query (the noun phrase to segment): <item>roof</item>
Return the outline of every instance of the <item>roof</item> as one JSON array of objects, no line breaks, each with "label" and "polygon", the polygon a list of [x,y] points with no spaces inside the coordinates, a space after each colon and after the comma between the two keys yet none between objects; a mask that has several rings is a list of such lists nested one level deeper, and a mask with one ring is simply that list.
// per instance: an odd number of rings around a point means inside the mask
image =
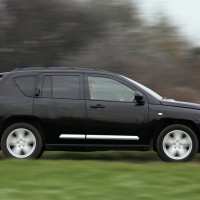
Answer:
[{"label": "roof", "polygon": [[87,68],[83,67],[30,67],[26,68],[17,68],[11,71],[14,72],[32,72],[30,71],[39,72],[45,72],[49,71],[47,72],[54,71],[63,71],[61,72],[69,71],[86,72],[90,73],[91,72],[100,72],[108,74],[116,74],[112,72],[111,72],[98,69]]}]

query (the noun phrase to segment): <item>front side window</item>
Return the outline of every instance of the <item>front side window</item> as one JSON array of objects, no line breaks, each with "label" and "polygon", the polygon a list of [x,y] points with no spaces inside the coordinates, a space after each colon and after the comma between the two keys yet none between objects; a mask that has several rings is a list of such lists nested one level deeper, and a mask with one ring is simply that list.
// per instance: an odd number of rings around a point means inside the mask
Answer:
[{"label": "front side window", "polygon": [[125,85],[120,82],[113,79],[103,77],[99,77],[89,76],[88,78],[90,97],[90,99],[95,100],[117,101],[128,102],[132,102],[134,101],[135,93],[134,91]]},{"label": "front side window", "polygon": [[57,75],[53,76],[44,76],[43,81],[42,96],[44,97],[59,98],[78,99],[80,98],[80,87],[79,76],[73,75],[65,75],[67,76],[61,75]]}]

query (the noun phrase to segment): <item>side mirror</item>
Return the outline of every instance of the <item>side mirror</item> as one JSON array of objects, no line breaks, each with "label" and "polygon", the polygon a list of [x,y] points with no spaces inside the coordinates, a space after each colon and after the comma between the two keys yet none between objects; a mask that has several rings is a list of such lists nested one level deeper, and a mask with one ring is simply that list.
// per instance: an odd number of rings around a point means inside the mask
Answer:
[{"label": "side mirror", "polygon": [[143,105],[144,103],[144,99],[143,94],[137,91],[135,93],[135,99],[134,99],[138,104]]}]

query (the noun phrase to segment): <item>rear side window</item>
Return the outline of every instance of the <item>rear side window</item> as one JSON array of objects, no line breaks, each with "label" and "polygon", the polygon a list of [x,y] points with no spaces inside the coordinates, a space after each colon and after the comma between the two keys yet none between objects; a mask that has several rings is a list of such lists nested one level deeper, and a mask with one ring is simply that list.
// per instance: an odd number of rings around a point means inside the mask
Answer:
[{"label": "rear side window", "polygon": [[34,91],[36,83],[37,77],[38,76],[26,76],[24,77],[18,77],[14,78],[14,80],[18,87],[22,92],[23,94],[27,96],[32,96],[30,97],[34,96]]},{"label": "rear side window", "polygon": [[79,99],[80,97],[80,81],[79,76],[73,75],[65,75],[67,76],[61,75],[57,75],[59,76],[44,76],[43,80],[42,97],[61,98],[75,99]]}]

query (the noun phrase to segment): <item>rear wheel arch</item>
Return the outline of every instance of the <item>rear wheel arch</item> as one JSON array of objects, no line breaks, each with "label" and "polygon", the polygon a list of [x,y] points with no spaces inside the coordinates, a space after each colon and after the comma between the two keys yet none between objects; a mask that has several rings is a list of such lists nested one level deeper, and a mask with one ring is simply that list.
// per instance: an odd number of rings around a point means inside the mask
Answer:
[{"label": "rear wheel arch", "polygon": [[0,134],[0,138],[1,138],[4,131],[10,126],[17,123],[25,123],[29,124],[33,126],[37,129],[41,136],[43,141],[43,145],[45,145],[42,147],[45,147],[46,141],[45,135],[42,127],[38,119],[34,117],[30,116],[25,116],[23,117],[11,117],[4,119],[2,123],[1,122]]}]

